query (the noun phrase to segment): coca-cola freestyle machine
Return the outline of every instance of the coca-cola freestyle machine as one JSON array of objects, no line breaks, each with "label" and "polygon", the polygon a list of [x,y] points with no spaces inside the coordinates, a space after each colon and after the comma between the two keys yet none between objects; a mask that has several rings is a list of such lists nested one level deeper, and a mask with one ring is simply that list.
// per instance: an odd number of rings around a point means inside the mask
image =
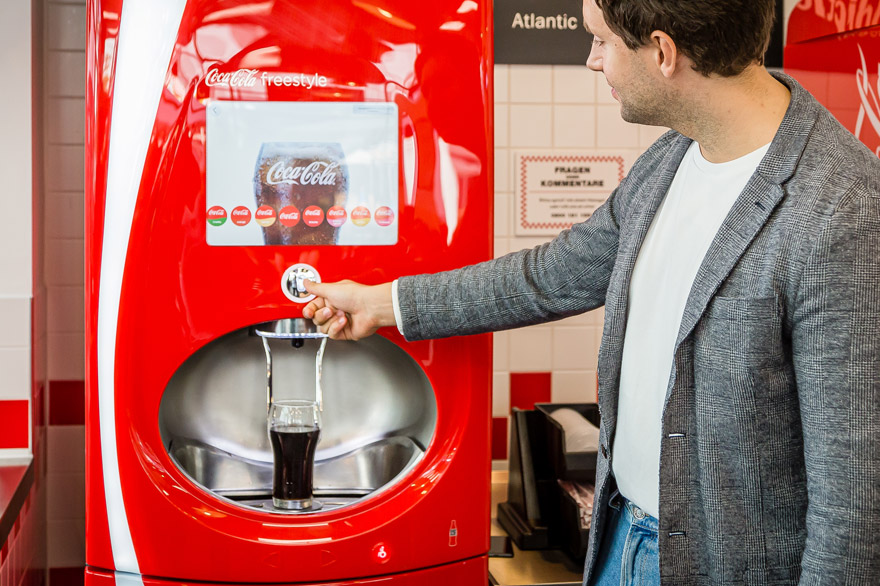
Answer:
[{"label": "coca-cola freestyle machine", "polygon": [[322,365],[323,424],[314,465],[314,496],[323,506],[294,511],[275,508],[271,499],[273,458],[267,431],[267,371],[275,398],[315,398],[319,344],[302,318],[303,278],[381,283],[406,274],[447,269],[491,258],[491,46],[489,3],[484,0],[344,0],[328,3],[294,0],[89,0],[87,119],[87,459],[86,580],[92,584],[122,582],[157,584],[190,582],[332,584],[486,584],[489,537],[490,338],[486,336],[408,343],[391,327],[362,342],[326,342]]}]

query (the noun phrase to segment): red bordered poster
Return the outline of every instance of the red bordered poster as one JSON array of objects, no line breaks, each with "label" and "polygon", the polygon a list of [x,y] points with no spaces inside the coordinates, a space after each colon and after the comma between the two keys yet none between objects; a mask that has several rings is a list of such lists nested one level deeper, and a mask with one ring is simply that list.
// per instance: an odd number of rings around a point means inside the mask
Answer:
[{"label": "red bordered poster", "polygon": [[515,227],[515,235],[552,235],[588,219],[604,202],[625,176],[637,155],[637,151],[617,150],[561,154],[557,151],[535,152],[519,152],[515,154],[516,186],[517,205]]}]

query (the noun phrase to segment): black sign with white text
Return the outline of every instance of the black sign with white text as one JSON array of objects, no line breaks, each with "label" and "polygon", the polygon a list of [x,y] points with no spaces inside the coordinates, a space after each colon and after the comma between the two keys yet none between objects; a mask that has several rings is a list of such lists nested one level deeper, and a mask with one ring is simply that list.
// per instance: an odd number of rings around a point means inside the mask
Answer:
[{"label": "black sign with white text", "polygon": [[[585,65],[593,37],[583,28],[582,0],[494,0],[495,63],[503,64]],[[776,18],[771,41],[765,58],[767,67],[782,68],[782,44],[783,0],[776,0]]]},{"label": "black sign with white text", "polygon": [[501,64],[585,65],[593,37],[583,27],[582,0],[494,0],[495,62]]}]

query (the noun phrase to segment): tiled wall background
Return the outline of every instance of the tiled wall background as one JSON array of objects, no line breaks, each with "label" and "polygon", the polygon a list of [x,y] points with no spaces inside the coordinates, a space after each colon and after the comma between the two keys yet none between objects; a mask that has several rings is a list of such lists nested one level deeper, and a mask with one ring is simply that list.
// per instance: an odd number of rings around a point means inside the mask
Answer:
[{"label": "tiled wall background", "polygon": [[84,149],[86,0],[35,0],[43,3],[44,11],[45,160],[45,221],[44,260],[48,307],[47,315],[49,400],[50,424],[48,428],[48,560],[50,568],[82,567],[84,563],[84,324]]},{"label": "tiled wall background", "polygon": [[0,176],[3,182],[3,193],[0,199],[0,216],[3,220],[3,228],[0,233],[0,304],[0,371],[4,383],[0,387],[0,458],[20,457],[29,453],[31,442],[29,423],[32,391],[31,376],[31,308],[33,289],[32,239],[33,190],[32,157],[33,102],[34,86],[30,83],[34,61],[31,28],[32,16],[29,2],[4,2],[0,7],[0,68],[8,85],[3,97],[3,106],[0,110]]},{"label": "tiled wall background", "polygon": [[[600,154],[610,151],[628,150],[637,156],[666,129],[628,124],[620,118],[619,109],[602,74],[590,71],[584,66],[551,66],[495,65],[495,256],[541,244],[552,238],[515,236],[515,153],[550,150],[557,154]],[[534,402],[591,402],[596,400],[596,367],[603,317],[602,308],[583,315],[548,324],[495,334],[493,370],[493,458],[506,459],[507,416],[512,407],[531,408]]]},{"label": "tiled wall background", "polygon": [[15,518],[11,531],[0,538],[0,586],[41,586],[44,582],[46,563],[46,448],[44,392],[46,379],[45,290],[43,286],[42,239],[42,179],[41,175],[43,118],[41,110],[43,92],[42,73],[42,3],[24,0],[0,1],[0,66],[6,86],[0,110],[0,173],[3,189],[0,199],[0,217],[4,223],[0,235],[0,391],[0,466],[20,466],[33,459],[33,480],[21,509],[6,512]]}]

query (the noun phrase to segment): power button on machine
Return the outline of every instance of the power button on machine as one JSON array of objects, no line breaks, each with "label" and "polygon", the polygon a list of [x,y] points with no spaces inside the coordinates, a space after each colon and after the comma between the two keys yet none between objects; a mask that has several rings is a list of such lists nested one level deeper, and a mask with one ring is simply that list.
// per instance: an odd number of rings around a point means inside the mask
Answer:
[{"label": "power button on machine", "polygon": [[388,562],[390,558],[390,552],[387,545],[380,542],[373,547],[372,554],[373,559],[376,563],[383,564]]}]

